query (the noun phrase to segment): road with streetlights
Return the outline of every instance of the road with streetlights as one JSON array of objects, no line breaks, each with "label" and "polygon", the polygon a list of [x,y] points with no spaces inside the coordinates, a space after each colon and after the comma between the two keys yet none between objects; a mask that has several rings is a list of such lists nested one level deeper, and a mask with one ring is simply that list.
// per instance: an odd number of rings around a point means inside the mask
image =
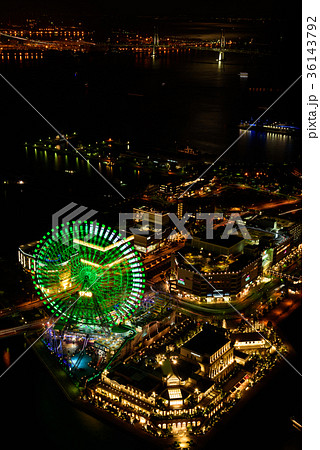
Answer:
[{"label": "road with streetlights", "polygon": [[185,310],[183,311],[206,316],[217,316],[228,317],[226,316],[237,317],[243,311],[245,311],[246,315],[250,314],[256,311],[258,302],[263,303],[268,300],[276,288],[280,286],[281,282],[278,278],[272,279],[262,287],[261,284],[256,285],[251,291],[249,295],[245,296],[239,300],[232,302],[209,303],[205,303],[193,301],[184,296],[179,296],[175,293],[170,293],[162,291],[157,291],[166,298],[170,297],[173,303],[177,304],[179,308]]}]

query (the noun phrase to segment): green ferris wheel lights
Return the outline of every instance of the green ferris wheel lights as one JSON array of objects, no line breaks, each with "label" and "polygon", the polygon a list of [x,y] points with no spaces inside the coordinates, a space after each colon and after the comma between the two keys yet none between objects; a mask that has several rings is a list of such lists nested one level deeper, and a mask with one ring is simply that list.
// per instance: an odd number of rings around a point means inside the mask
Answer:
[{"label": "green ferris wheel lights", "polygon": [[131,316],[139,305],[141,301],[145,287],[145,278],[143,264],[138,254],[130,242],[131,238],[124,239],[115,231],[109,227],[91,222],[65,224],[43,237],[42,242],[36,250],[35,276],[33,280],[39,293],[45,298],[44,304],[55,314],[63,320],[84,325],[111,325],[119,323]]}]

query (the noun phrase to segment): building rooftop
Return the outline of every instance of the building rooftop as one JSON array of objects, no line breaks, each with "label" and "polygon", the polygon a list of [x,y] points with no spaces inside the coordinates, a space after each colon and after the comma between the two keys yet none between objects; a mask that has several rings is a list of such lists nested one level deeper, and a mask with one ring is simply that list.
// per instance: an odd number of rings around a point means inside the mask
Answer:
[{"label": "building rooftop", "polygon": [[244,379],[244,378],[247,374],[248,373],[244,370],[240,370],[237,374],[228,381],[223,387],[223,391],[226,392],[230,392],[231,389]]},{"label": "building rooftop", "polygon": [[193,265],[198,271],[208,273],[215,272],[236,272],[254,261],[255,257],[249,254],[231,255],[223,255],[215,256],[210,252],[202,249],[200,254],[199,249],[187,246],[180,250],[185,259],[181,258],[178,258],[180,266],[188,270],[192,270]]},{"label": "building rooftop", "polygon": [[149,206],[145,205],[141,205],[140,207],[134,207],[133,210],[134,213],[138,213],[139,212],[152,214],[167,215],[169,211],[165,210],[160,210],[159,205],[152,205],[150,204]]},{"label": "building rooftop", "polygon": [[265,340],[263,336],[260,333],[256,332],[247,332],[243,333],[233,333],[230,338],[232,342],[239,341],[237,342],[256,341],[261,341]]},{"label": "building rooftop", "polygon": [[201,375],[196,374],[192,377],[196,382],[196,387],[199,391],[204,393],[214,385],[216,383],[210,378],[201,376]]},{"label": "building rooftop", "polygon": [[125,385],[129,385],[147,393],[151,391],[155,391],[158,387],[162,386],[162,382],[161,378],[157,377],[156,372],[154,376],[148,372],[140,369],[129,364],[125,364],[121,363],[111,371],[110,378],[111,378],[121,384]]},{"label": "building rooftop", "polygon": [[181,386],[178,387],[180,388],[175,388],[169,387],[165,389],[165,390],[161,392],[161,397],[168,400],[183,399],[187,398],[190,394],[186,389]]},{"label": "building rooftop", "polygon": [[32,242],[20,245],[19,248],[19,249],[25,253],[29,254],[33,254],[37,244],[40,242],[38,241],[34,241]]},{"label": "building rooftop", "polygon": [[179,358],[177,363],[174,367],[175,374],[182,380],[184,381],[188,379],[189,378],[195,379],[197,369],[198,371],[199,369],[199,364],[195,361],[186,361],[181,358]]},{"label": "building rooftop", "polygon": [[259,228],[263,230],[268,231],[274,230],[276,222],[276,220],[275,218],[267,217],[261,217],[259,216],[249,221],[250,225],[251,226]]},{"label": "building rooftop", "polygon": [[161,365],[161,369],[163,374],[163,376],[167,377],[169,375],[173,375],[173,374],[178,376],[176,372],[173,367],[172,363],[171,363],[170,359],[167,358],[166,361],[165,359]]},{"label": "building rooftop", "polygon": [[205,237],[206,233],[206,231],[204,230],[196,234],[195,239],[199,239],[214,245],[230,249],[232,247],[236,245],[244,239],[242,236],[234,235],[230,235],[225,239],[220,236],[216,236],[215,235],[213,239],[208,239]]},{"label": "building rooftop", "polygon": [[185,343],[183,347],[200,355],[212,355],[230,340],[222,334],[217,332],[213,326],[210,325],[203,328],[202,331]]},{"label": "building rooftop", "polygon": [[249,358],[249,354],[236,349],[234,351],[234,357],[240,358],[241,359],[245,361],[246,360]]}]

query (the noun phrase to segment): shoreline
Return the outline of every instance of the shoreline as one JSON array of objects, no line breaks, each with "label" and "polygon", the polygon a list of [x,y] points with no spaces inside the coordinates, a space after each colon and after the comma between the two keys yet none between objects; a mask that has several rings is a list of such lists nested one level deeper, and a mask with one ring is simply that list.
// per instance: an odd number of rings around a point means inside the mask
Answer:
[{"label": "shoreline", "polygon": [[[137,425],[134,425],[116,417],[116,416],[95,406],[88,402],[80,399],[81,389],[77,388],[70,379],[64,369],[52,358],[47,349],[41,341],[37,341],[32,347],[38,358],[50,374],[55,382],[71,405],[85,413],[88,414],[105,423],[111,423],[135,435],[156,448],[170,448],[177,440],[179,436],[161,437],[151,435]],[[194,434],[190,436],[194,443],[193,447],[201,449],[205,446],[218,434],[226,427],[228,423],[236,417],[244,406],[253,399],[256,394],[263,390],[268,384],[273,379],[283,371],[285,366],[285,361],[280,359],[268,373],[245,393],[240,399],[205,435],[199,434]],[[291,344],[286,341],[286,345],[289,347],[287,357],[295,357],[295,351]],[[290,314],[296,310],[300,303],[294,308],[290,309]],[[27,342],[32,345],[32,339],[27,337]]]},{"label": "shoreline", "polygon": [[[210,442],[214,440],[215,435],[220,433],[227,428],[229,423],[236,418],[236,416],[240,414],[242,408],[252,401],[256,395],[263,391],[264,388],[275,378],[284,371],[287,363],[283,360],[281,360],[272,368],[270,372],[266,374],[266,375],[247,391],[245,395],[241,397],[239,401],[234,406],[214,427],[203,436],[199,436],[199,450]],[[294,352],[290,352],[291,356],[294,356]]]},{"label": "shoreline", "polygon": [[136,435],[147,442],[149,441],[154,447],[156,443],[160,444],[159,449],[164,448],[161,444],[166,443],[168,447],[174,442],[175,438],[162,438],[153,436],[131,424],[121,419],[119,419],[112,414],[98,408],[86,401],[80,399],[81,389],[77,388],[68,376],[64,369],[60,366],[58,362],[52,358],[48,350],[40,340],[32,345],[32,340],[30,337],[26,337],[26,341],[32,348],[37,357],[51,376],[63,394],[66,400],[74,407],[106,423],[113,423],[119,428],[123,428],[127,431]]}]

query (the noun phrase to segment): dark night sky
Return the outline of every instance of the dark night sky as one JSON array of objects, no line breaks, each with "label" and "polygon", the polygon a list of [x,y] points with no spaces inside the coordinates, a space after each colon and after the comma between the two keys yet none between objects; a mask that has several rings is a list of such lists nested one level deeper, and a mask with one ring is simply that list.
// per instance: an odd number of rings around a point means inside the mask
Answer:
[{"label": "dark night sky", "polygon": [[95,31],[95,39],[102,40],[114,29],[119,28],[138,29],[142,32],[148,30],[155,25],[154,19],[159,19],[158,25],[166,23],[167,30],[171,29],[170,21],[183,22],[208,22],[213,21],[217,18],[239,17],[248,18],[270,18],[272,23],[266,23],[265,32],[272,42],[274,36],[284,36],[292,52],[299,52],[301,43],[301,0],[270,0],[266,1],[256,0],[192,0],[166,0],[162,1],[156,0],[56,0],[0,0],[1,13],[0,18],[0,23],[23,24],[27,18],[41,19],[41,25],[47,25],[50,19],[56,24],[77,25],[81,22],[82,26]]},{"label": "dark night sky", "polygon": [[1,0],[1,12],[3,16],[10,16],[12,20],[14,15],[27,16],[31,14],[58,14],[62,16],[69,15],[74,17],[93,16],[99,16],[111,13],[133,15],[166,15],[170,16],[185,15],[204,17],[231,16],[254,17],[262,16],[283,17],[290,16],[299,14],[301,2],[296,0],[292,1],[286,0],[271,0],[262,2],[261,0],[245,0],[241,1],[237,0],[220,1],[214,0],[207,1],[201,0],[166,0],[162,1],[156,0],[143,1],[123,0],[116,1],[104,0],[57,0],[53,1],[29,0]]}]

